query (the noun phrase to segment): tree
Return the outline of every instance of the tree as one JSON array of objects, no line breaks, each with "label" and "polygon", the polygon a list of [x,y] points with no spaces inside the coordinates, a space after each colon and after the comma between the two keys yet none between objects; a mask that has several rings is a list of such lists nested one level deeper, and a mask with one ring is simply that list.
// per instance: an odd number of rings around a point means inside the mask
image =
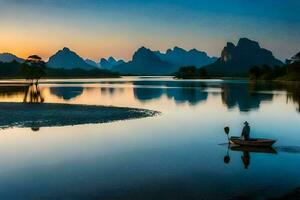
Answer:
[{"label": "tree", "polygon": [[202,78],[207,78],[207,70],[205,68],[201,68],[197,71],[199,71],[199,77]]},{"label": "tree", "polygon": [[255,80],[257,80],[261,75],[261,71],[260,67],[256,66],[253,66],[249,71],[249,75],[250,79]]},{"label": "tree", "polygon": [[194,66],[185,66],[187,67],[182,67],[175,73],[175,77],[181,79],[190,79],[197,78],[197,68]]},{"label": "tree", "polygon": [[35,81],[36,86],[37,85],[40,78],[41,78],[46,75],[45,71],[46,65],[42,58],[37,55],[32,55],[28,57],[22,65],[21,70],[21,71],[25,79],[31,81],[31,85]]}]

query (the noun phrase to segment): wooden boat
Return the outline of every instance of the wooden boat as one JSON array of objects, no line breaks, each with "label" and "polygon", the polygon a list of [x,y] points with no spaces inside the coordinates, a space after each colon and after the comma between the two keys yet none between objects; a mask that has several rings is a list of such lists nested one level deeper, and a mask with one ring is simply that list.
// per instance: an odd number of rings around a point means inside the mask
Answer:
[{"label": "wooden boat", "polygon": [[245,140],[239,137],[230,137],[230,143],[242,146],[248,146],[265,147],[269,147],[273,145],[276,141],[276,140],[267,139],[259,138],[252,138],[248,140]]},{"label": "wooden boat", "polygon": [[237,145],[239,146],[234,145],[229,148],[233,151],[247,152],[252,153],[262,153],[277,154],[277,152],[273,147],[269,146],[243,146]]}]

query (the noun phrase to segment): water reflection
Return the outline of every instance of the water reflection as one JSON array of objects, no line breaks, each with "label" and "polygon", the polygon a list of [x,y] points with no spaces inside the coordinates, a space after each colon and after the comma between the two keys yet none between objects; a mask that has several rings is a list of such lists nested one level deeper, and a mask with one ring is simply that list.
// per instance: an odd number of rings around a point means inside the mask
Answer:
[{"label": "water reflection", "polygon": [[229,164],[231,159],[230,157],[230,153],[228,152],[233,151],[242,152],[241,159],[244,169],[248,169],[250,165],[251,157],[251,153],[255,153],[272,154],[277,154],[277,151],[272,147],[264,147],[246,146],[237,146],[233,145],[233,146],[229,144],[227,148],[226,154],[224,157],[224,162],[225,164]]},{"label": "water reflection", "polygon": [[187,102],[192,105],[195,105],[203,101],[207,100],[208,96],[208,92],[205,91],[198,88],[193,88],[185,89],[181,88],[179,89],[168,89],[167,91],[167,95],[169,98],[173,98],[176,103],[182,103]]},{"label": "water reflection", "polygon": [[43,103],[45,99],[44,98],[40,89],[39,88],[38,84],[31,84],[28,86],[27,87],[25,91],[23,102],[30,103]]},{"label": "water reflection", "polygon": [[251,110],[259,109],[260,105],[262,101],[272,101],[273,95],[272,93],[265,94],[261,93],[257,93],[256,91],[250,83],[250,85],[246,84],[226,84],[222,85],[222,100],[224,104],[226,104],[227,108],[231,109],[237,106],[241,112],[247,112]]},{"label": "water reflection", "polygon": [[65,100],[70,100],[76,97],[81,95],[83,91],[83,87],[50,87],[50,93],[56,96]]},{"label": "water reflection", "polygon": [[[91,197],[99,199],[175,199],[179,196],[183,199],[228,199],[233,196],[244,197],[251,195],[252,199],[263,199],[262,192],[266,198],[279,196],[299,185],[299,130],[299,99],[299,91],[296,86],[281,86],[273,84],[250,84],[246,82],[230,81],[156,81],[124,81],[120,78],[119,82],[100,80],[88,83],[65,82],[64,84],[50,82],[38,86],[45,102],[53,102],[73,104],[92,104],[137,107],[163,111],[159,117],[100,125],[85,125],[54,128],[41,128],[38,135],[28,136],[32,131],[28,129],[7,129],[2,131],[1,146],[2,164],[0,170],[1,176],[0,199],[19,199],[14,196],[48,199],[60,196],[67,198],[87,199]],[[256,125],[252,129],[253,136],[272,138],[278,139],[278,145],[288,145],[275,148],[280,153],[275,156],[274,149],[236,149],[239,147],[218,148],[217,144],[222,141],[222,136],[219,132],[226,124],[230,124],[233,132],[241,129],[240,124],[245,119]],[[0,87],[0,102],[13,101],[22,102],[26,91],[26,87],[16,86]],[[45,196],[36,197],[36,191],[44,191]],[[32,124],[32,130],[40,130],[36,125]],[[252,112],[247,116],[240,112]],[[274,116],[274,112],[281,113]],[[28,183],[25,188],[23,182]],[[35,180],[40,180],[37,185]]]},{"label": "water reflection", "polygon": [[[292,100],[295,103],[300,104],[299,86],[291,85],[280,86],[277,84],[263,84],[231,81],[225,82],[207,82],[165,81],[137,81],[133,82],[133,86],[138,86],[133,88],[135,97],[136,98],[141,101],[146,101],[160,98],[165,95],[170,99],[174,100],[178,104],[187,102],[192,105],[194,105],[207,100],[209,94],[221,94],[221,98],[223,103],[228,109],[232,109],[236,107],[242,112],[247,112],[259,109],[262,102],[271,102],[274,96],[273,91],[280,90],[285,90],[287,93],[287,98]],[[299,104],[297,109],[299,112]]]},{"label": "water reflection", "polygon": [[299,113],[300,111],[300,84],[290,84],[286,87],[287,89],[287,98],[288,100],[292,100],[293,102],[293,103],[297,104],[297,109]]},{"label": "water reflection", "polygon": [[10,98],[16,96],[21,95],[23,96],[25,91],[27,90],[28,86],[23,85],[19,86],[21,85],[0,85],[0,97],[4,98],[6,97]]},{"label": "water reflection", "polygon": [[297,111],[300,112],[300,84],[298,83],[290,83],[286,82],[272,83],[265,82],[263,83],[256,83],[250,84],[250,90],[253,91],[259,92],[261,91],[265,92],[266,91],[282,91],[286,92],[287,103],[291,101],[292,103],[297,105]]},{"label": "water reflection", "polygon": [[149,100],[161,98],[160,97],[164,94],[164,90],[160,88],[135,88],[133,89],[135,98],[141,101],[145,101]]},{"label": "water reflection", "polygon": [[176,104],[181,104],[186,103],[192,106],[198,105],[199,103],[208,101],[209,96],[220,97],[221,101],[226,108],[230,110],[237,108],[241,112],[248,112],[259,109],[262,103],[269,103],[273,102],[275,96],[281,96],[286,98],[286,104],[292,104],[296,106],[296,110],[300,113],[300,88],[299,84],[286,84],[264,83],[248,83],[244,81],[240,82],[236,81],[183,81],[168,81],[164,80],[150,81],[120,81],[114,83],[105,81],[90,85],[88,84],[69,84],[43,85],[36,87],[33,85],[29,87],[12,85],[0,86],[0,101],[39,102],[47,101],[48,102],[56,102],[81,103],[76,100],[80,98],[81,102],[93,102],[93,104],[101,104],[105,103],[110,105],[114,104],[134,107],[153,101],[159,101],[164,98]]}]

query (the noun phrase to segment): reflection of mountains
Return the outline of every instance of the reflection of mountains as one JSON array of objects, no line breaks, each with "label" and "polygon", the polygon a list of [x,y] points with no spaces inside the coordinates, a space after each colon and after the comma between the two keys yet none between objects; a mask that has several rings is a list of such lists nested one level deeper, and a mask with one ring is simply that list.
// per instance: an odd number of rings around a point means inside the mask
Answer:
[{"label": "reflection of mountains", "polygon": [[262,101],[271,101],[273,97],[273,94],[257,93],[255,89],[255,88],[250,87],[252,86],[248,84],[223,84],[222,87],[222,100],[225,105],[230,109],[236,107],[234,106],[238,106],[240,111],[245,112],[247,112],[254,109],[258,109],[259,108]]},{"label": "reflection of mountains", "polygon": [[144,101],[161,98],[164,95],[171,99],[174,99],[176,103],[183,103],[187,102],[191,104],[195,104],[205,100],[207,99],[208,93],[201,89],[206,87],[204,83],[190,82],[162,82],[158,85],[157,86],[157,82],[148,81],[146,82],[141,82],[135,83],[133,84],[147,86],[142,88],[138,87],[134,87],[134,94],[136,98],[142,101]]},{"label": "reflection of mountains", "polygon": [[[286,92],[287,103],[291,103],[296,105],[299,112],[300,112],[300,84],[286,84],[282,83],[278,84],[272,83],[237,83],[228,81],[222,82],[215,82],[179,81],[132,81],[134,97],[141,101],[145,101],[159,99],[163,97],[166,97],[178,104],[187,103],[194,105],[201,102],[206,101],[208,97],[208,93],[212,94],[213,96],[220,95],[223,103],[229,109],[236,107],[238,107],[240,111],[247,112],[254,109],[258,109],[263,101],[272,101],[273,97],[276,92]],[[0,98],[5,99],[12,99],[13,102],[18,98],[21,102],[26,96],[30,88],[28,85],[9,85],[0,85]],[[50,87],[49,89],[51,94],[56,96],[65,100],[70,100],[83,94],[83,90],[92,90],[96,89],[92,87],[72,86],[74,87],[65,86],[60,87]],[[122,87],[114,87],[113,85],[110,87],[100,87],[101,94],[105,96],[117,96],[127,91]],[[89,94],[93,95],[93,91]],[[33,92],[29,92],[30,95]],[[48,98],[46,96],[42,98]],[[282,95],[283,93],[278,93]]]},{"label": "reflection of mountains", "polygon": [[[32,84],[28,85],[24,85],[20,84],[21,85],[6,85],[0,86],[0,97],[2,97],[12,99],[12,101],[19,100],[17,99],[22,100],[19,98],[22,98],[23,102],[34,103],[40,103],[44,102],[44,98],[42,92],[39,87],[38,85]],[[15,99],[13,98],[18,97]]]},{"label": "reflection of mountains", "polygon": [[83,90],[83,87],[50,87],[50,93],[60,98],[63,98],[65,100],[69,100],[74,98],[82,94]]},{"label": "reflection of mountains", "polygon": [[161,82],[158,86],[158,82],[146,81],[148,82],[137,82],[133,84],[137,85],[141,85],[146,87],[139,88],[139,87],[134,88],[134,94],[136,98],[142,101],[150,100],[160,98],[164,95],[171,99],[174,99],[176,103],[182,103],[187,102],[194,105],[202,101],[206,101],[208,96],[207,89],[216,89],[221,88],[222,90],[221,96],[223,102],[229,109],[238,106],[240,111],[245,112],[255,109],[258,109],[262,101],[271,101],[273,96],[272,94],[266,94],[258,93],[247,84],[223,83],[213,84],[201,82]]},{"label": "reflection of mountains", "polygon": [[298,83],[294,83],[282,82],[274,83],[270,82],[272,83],[254,84],[252,84],[251,87],[252,89],[250,90],[261,91],[284,91],[286,92],[287,102],[292,101],[292,103],[296,104],[297,106],[297,111],[300,112],[300,84]]},{"label": "reflection of mountains", "polygon": [[0,86],[0,96],[15,96],[19,94],[23,95],[25,93],[28,88],[28,86],[16,85],[17,86],[13,85],[7,85],[3,86]]},{"label": "reflection of mountains", "polygon": [[106,87],[101,87],[101,94],[108,95],[106,94],[113,95],[117,92],[122,93],[124,92],[124,88],[120,88]]}]

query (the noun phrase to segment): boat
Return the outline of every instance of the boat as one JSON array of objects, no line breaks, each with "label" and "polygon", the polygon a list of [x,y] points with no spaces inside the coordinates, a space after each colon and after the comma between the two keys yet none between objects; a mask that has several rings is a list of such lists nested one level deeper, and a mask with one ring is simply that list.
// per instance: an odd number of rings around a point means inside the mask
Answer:
[{"label": "boat", "polygon": [[252,153],[262,153],[277,154],[277,152],[273,147],[269,146],[245,146],[235,145],[230,147],[230,149],[233,151],[247,152]]},{"label": "boat", "polygon": [[248,140],[245,140],[239,137],[230,137],[230,143],[242,146],[247,146],[264,147],[269,147],[273,145],[276,141],[276,140],[267,139],[259,138],[252,138]]}]

